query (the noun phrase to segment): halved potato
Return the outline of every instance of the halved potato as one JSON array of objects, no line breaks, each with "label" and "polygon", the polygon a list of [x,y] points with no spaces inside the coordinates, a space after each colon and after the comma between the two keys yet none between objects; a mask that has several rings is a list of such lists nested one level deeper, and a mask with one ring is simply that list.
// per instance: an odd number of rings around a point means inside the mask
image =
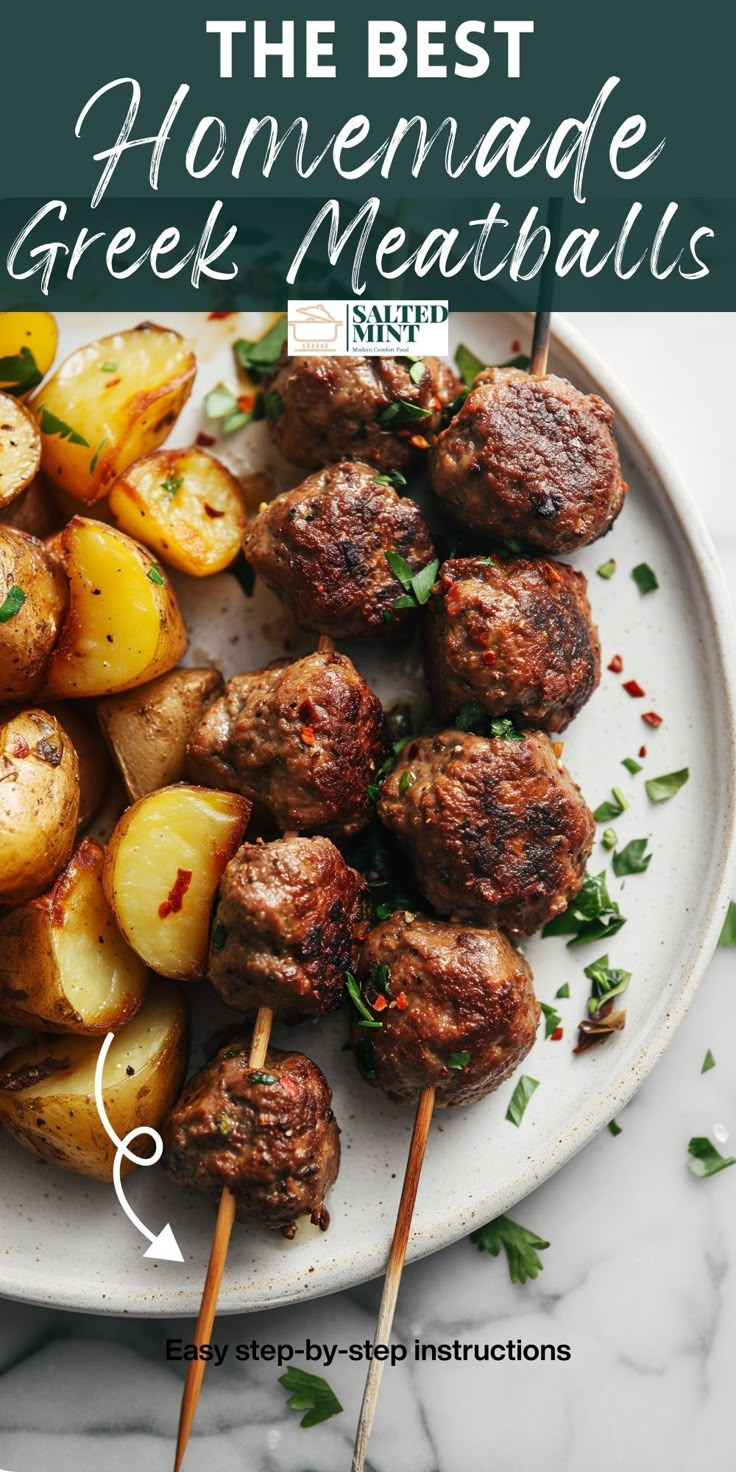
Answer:
[{"label": "halved potato", "polygon": [[19,904],[40,894],[47,889],[70,857],[76,834],[79,808],[79,765],[73,745],[59,724],[43,710],[29,710],[18,714],[0,727],[0,904]]},{"label": "halved potato", "polygon": [[49,657],[58,639],[69,598],[69,589],[65,574],[39,541],[15,528],[0,525],[0,700],[20,698],[33,694],[42,685]]},{"label": "halved potato", "polygon": [[0,392],[24,399],[38,385],[53,364],[58,341],[58,330],[54,316],[47,312],[1,312],[0,317]]},{"label": "halved potato", "polygon": [[238,481],[224,465],[212,455],[198,448],[158,451],[135,462],[115,483],[110,491],[109,506],[116,524],[151,548],[168,565],[195,576],[202,577],[221,571],[230,565],[238,554],[247,518],[246,503]]},{"label": "halved potato", "polygon": [[19,401],[5,394],[0,393],[0,506],[6,506],[28,486],[38,472],[41,460],[41,437],[36,419]]},{"label": "halved potato", "polygon": [[183,980],[196,980],[205,976],[213,899],[224,869],[241,842],[250,813],[251,803],[237,794],[182,784],[166,788],[143,797],[123,814],[110,837],[104,872],[105,892],[123,936],[148,966],[162,975]]},{"label": "halved potato", "polygon": [[217,670],[207,668],[174,670],[147,685],[141,690],[103,698],[96,704],[99,724],[118,765],[131,801],[183,779],[187,772],[186,751],[188,740],[206,708],[223,693],[223,678]]},{"label": "halved potato", "polygon": [[[79,766],[79,806],[78,831],[84,831],[99,810],[108,793],[111,774],[111,763],[109,753],[94,715],[94,707],[85,701],[65,702],[46,702],[44,712],[56,720],[69,738],[75,750]],[[19,713],[11,704],[0,705],[0,725]]]},{"label": "halved potato", "polygon": [[85,518],[75,516],[60,535],[70,592],[70,605],[55,649],[49,662],[44,693],[50,697],[97,696],[136,687],[174,667],[188,646],[183,620],[171,586],[147,550],[118,530]]},{"label": "halved potato", "polygon": [[42,540],[56,531],[60,527],[62,519],[53,496],[42,474],[38,474],[25,489],[7,505],[0,509],[0,523],[16,528]]},{"label": "halved potato", "polygon": [[[111,1181],[115,1149],[98,1114],[94,1094],[94,1077],[101,1039],[81,1036],[41,1035],[33,1043],[13,1050],[0,1059],[0,1120],[19,1143],[42,1158],[77,1173],[103,1181]],[[158,1129],[181,1089],[187,1062],[188,1046],[187,1008],[181,989],[156,979],[139,1014],[117,1032],[106,1059],[103,1077],[103,1100],[106,1113],[120,1140],[135,1126],[148,1125]],[[132,1143],[133,1152],[143,1156],[150,1151],[150,1139]],[[121,1167],[124,1175],[135,1167],[126,1160]]]},{"label": "halved potato", "polygon": [[149,976],[140,958],[123,942],[103,891],[104,849],[88,838],[83,841],[48,892],[11,911],[0,922],[0,1021],[14,1025],[81,1034],[95,1034],[119,1027],[130,1020],[143,1004]]},{"label": "halved potato", "polygon": [[42,462],[45,473],[78,500],[89,503],[105,495],[113,481],[137,458],[157,448],[169,433],[191,391],[196,370],[195,358],[188,344],[177,332],[144,322],[139,327],[104,337],[72,353],[36,395],[33,405],[42,433]]}]

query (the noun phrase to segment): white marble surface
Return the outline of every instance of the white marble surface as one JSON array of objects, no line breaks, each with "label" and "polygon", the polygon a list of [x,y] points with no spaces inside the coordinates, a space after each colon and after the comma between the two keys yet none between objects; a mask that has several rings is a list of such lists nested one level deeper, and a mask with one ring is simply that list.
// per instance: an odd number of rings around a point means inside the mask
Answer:
[{"label": "white marble surface", "polygon": [[[396,1323],[396,1337],[484,1344],[512,1339],[570,1344],[571,1360],[552,1364],[411,1364],[386,1370],[370,1456],[371,1472],[612,1472],[730,1471],[733,1466],[733,1387],[736,1376],[736,1169],[697,1183],[685,1167],[687,1140],[721,1125],[729,1132],[726,1154],[736,1141],[736,952],[720,951],[668,1053],[620,1120],[624,1132],[614,1140],[606,1131],[559,1174],[515,1209],[512,1215],[550,1241],[541,1278],[522,1287],[510,1284],[504,1261],[482,1256],[466,1241],[406,1271]],[[169,1472],[183,1370],[164,1361],[166,1336],[189,1334],[191,1324],[95,1319],[2,1303],[0,1315],[0,1468],[18,1472]],[[628,385],[662,438],[676,445],[685,476],[702,508],[732,585],[736,577],[736,516],[733,505],[733,318],[725,315],[644,316],[583,314],[573,320]],[[346,1413],[307,1432],[287,1409],[274,1364],[241,1365],[230,1362],[208,1373],[186,1469],[195,1472],[347,1472],[364,1368],[339,1360],[328,1373]],[[221,1340],[304,1343],[306,1337],[347,1344],[370,1337],[380,1289],[374,1284],[298,1308],[220,1321]],[[714,1052],[718,1066],[703,1077],[699,1071],[707,1048]]]}]

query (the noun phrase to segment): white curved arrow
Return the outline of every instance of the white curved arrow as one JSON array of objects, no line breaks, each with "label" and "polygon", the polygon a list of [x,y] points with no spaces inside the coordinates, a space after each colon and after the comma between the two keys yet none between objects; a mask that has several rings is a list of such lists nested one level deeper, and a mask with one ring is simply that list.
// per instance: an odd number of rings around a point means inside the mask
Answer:
[{"label": "white curved arrow", "polygon": [[[101,1046],[96,1065],[94,1087],[97,1112],[106,1132],[117,1149],[113,1164],[113,1183],[118,1200],[128,1218],[140,1233],[147,1238],[150,1244],[143,1256],[151,1259],[184,1262],[183,1257],[170,1224],[166,1225],[159,1234],[154,1234],[140,1219],[133,1210],[125,1196],[121,1176],[122,1160],[126,1159],[144,1168],[156,1164],[163,1154],[163,1142],[159,1133],[151,1126],[143,1125],[133,1128],[121,1141],[106,1114],[103,1098],[103,1074],[106,1058],[115,1035],[112,1031],[106,1035]],[[131,1143],[140,1136],[145,1136],[154,1141],[154,1153],[146,1157],[137,1156],[130,1148]]]}]

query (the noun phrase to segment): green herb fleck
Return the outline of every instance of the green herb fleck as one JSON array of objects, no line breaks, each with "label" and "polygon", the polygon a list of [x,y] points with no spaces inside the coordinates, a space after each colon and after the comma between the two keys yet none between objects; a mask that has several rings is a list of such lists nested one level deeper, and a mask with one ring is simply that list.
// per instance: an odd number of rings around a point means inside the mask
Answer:
[{"label": "green herb fleck", "polygon": [[242,368],[256,378],[266,374],[274,365],[279,357],[287,336],[287,317],[283,316],[258,340],[239,339],[232,345],[236,360]]},{"label": "green herb fleck", "polygon": [[560,986],[555,994],[555,999],[566,999],[570,997],[570,988],[569,983],[565,983]]},{"label": "green herb fleck", "polygon": [[641,594],[647,594],[656,590],[659,586],[657,578],[650,566],[644,562],[634,567],[631,574]]},{"label": "green herb fleck", "polygon": [[404,795],[409,788],[416,780],[416,775],[408,768],[403,771],[399,780],[398,789],[400,795]]},{"label": "green herb fleck", "polygon": [[383,427],[398,428],[414,421],[430,417],[430,410],[414,404],[407,400],[399,398],[388,405],[377,417],[377,423]]},{"label": "green herb fleck", "polygon": [[165,478],[160,484],[160,488],[172,498],[178,491],[184,482],[184,478],[181,474]]},{"label": "green herb fleck", "polygon": [[271,1085],[277,1082],[277,1078],[274,1074],[264,1071],[256,1070],[250,1072],[248,1076],[250,1082],[265,1085]]},{"label": "green herb fleck", "polygon": [[542,934],[546,936],[571,935],[568,946],[575,946],[609,938],[619,931],[626,922],[616,901],[611,900],[607,888],[605,870],[597,875],[586,874],[581,890],[570,902],[566,910],[545,925]]},{"label": "green herb fleck", "polygon": [[554,1032],[561,1023],[561,1016],[551,1004],[540,1002],[541,1010],[545,1020],[545,1039],[549,1039]]},{"label": "green herb fleck", "polygon": [[450,1054],[446,1061],[446,1068],[460,1071],[466,1069],[469,1065],[471,1060],[471,1056],[469,1052],[465,1050],[461,1050]]},{"label": "green herb fleck", "polygon": [[615,559],[611,558],[597,567],[596,569],[598,576],[605,580],[610,580],[616,572],[617,563]]},{"label": "green herb fleck", "polygon": [[397,490],[407,485],[407,479],[400,471],[392,470],[381,475],[375,477],[376,483],[392,487]]},{"label": "green herb fleck", "polygon": [[426,369],[424,362],[420,359],[415,359],[412,363],[409,372],[409,378],[414,385],[418,385],[422,380],[425,375]]},{"label": "green herb fleck", "polygon": [[685,768],[677,771],[644,781],[648,796],[652,802],[659,803],[669,800],[686,784],[689,778],[689,769]]},{"label": "green herb fleck", "polygon": [[3,393],[13,397],[20,397],[29,392],[41,382],[42,376],[33,354],[29,348],[24,345],[17,356],[13,355],[0,358],[0,383]]},{"label": "green herb fleck", "polygon": [[215,1121],[216,1127],[219,1133],[226,1137],[231,1133],[233,1122],[227,1114],[223,1113],[219,1113],[216,1117]]},{"label": "green herb fleck", "polygon": [[40,429],[42,434],[50,436],[57,436],[63,440],[67,440],[72,444],[76,444],[89,448],[89,442],[80,434],[62,420],[46,409],[43,405],[39,405],[37,411]]},{"label": "green herb fleck", "polygon": [[154,563],[149,569],[146,575],[148,579],[157,585],[164,586],[165,580],[161,573],[160,569],[157,564]]},{"label": "green herb fleck", "polygon": [[728,910],[723,925],[718,942],[718,947],[732,947],[736,946],[736,903],[733,900],[729,902]]},{"label": "green herb fleck", "polygon": [[588,1015],[593,1016],[598,1012],[605,1002],[627,990],[632,973],[610,967],[607,953],[585,968],[584,973],[592,983],[592,990],[587,1005]]},{"label": "green herb fleck", "polygon": [[476,700],[470,700],[462,706],[455,720],[456,728],[464,732],[473,732],[477,734],[483,734],[488,726],[488,714],[481,702]]},{"label": "green herb fleck", "polygon": [[513,1283],[525,1284],[529,1279],[535,1280],[544,1267],[537,1253],[549,1247],[550,1243],[526,1228],[505,1216],[501,1216],[471,1233],[470,1239],[480,1250],[498,1258],[502,1246],[507,1261],[510,1278]]},{"label": "green herb fleck", "polygon": [[310,1428],[342,1412],[343,1408],[328,1383],[324,1378],[290,1365],[288,1370],[279,1378],[279,1382],[289,1394],[288,1405],[290,1409],[306,1412],[299,1424],[304,1428]]},{"label": "green herb fleck", "polygon": [[369,976],[378,991],[387,996],[390,992],[391,979],[389,966],[385,963],[371,963],[369,966]]},{"label": "green herb fleck", "polygon": [[117,362],[107,361],[101,365],[100,371],[104,373],[109,373],[116,372],[118,368]]},{"label": "green herb fleck", "polygon": [[619,816],[628,806],[627,800],[618,787],[612,787],[612,800],[606,800],[595,809],[593,816],[597,823],[611,820]]},{"label": "green herb fleck", "polygon": [[701,1075],[710,1071],[716,1067],[716,1061],[712,1052],[709,1048],[706,1052],[701,1069]]},{"label": "green herb fleck", "polygon": [[491,738],[518,741],[524,740],[523,733],[518,730],[511,719],[505,717],[491,720],[489,727],[489,734]]},{"label": "green herb fleck", "polygon": [[211,944],[213,949],[218,952],[222,950],[225,944],[227,937],[227,929],[222,921],[218,917],[213,924],[211,935]]},{"label": "green herb fleck", "polygon": [[622,763],[631,775],[635,775],[642,770],[642,765],[636,760],[632,758],[622,759]]},{"label": "green herb fleck", "polygon": [[107,442],[107,438],[103,438],[97,447],[90,463],[89,470],[89,474],[93,475],[97,467],[100,455]]},{"label": "green herb fleck", "polygon": [[707,1137],[694,1137],[689,1140],[688,1149],[689,1159],[687,1163],[692,1174],[699,1178],[705,1178],[713,1175],[724,1169],[736,1164],[736,1157],[723,1157],[718,1150]]},{"label": "green herb fleck", "polygon": [[394,601],[393,608],[418,607],[423,606],[428,600],[435,582],[439,566],[439,559],[434,559],[415,574],[406,560],[393,550],[387,550],[384,555],[391,572],[401,585],[407,592]]},{"label": "green herb fleck", "polygon": [[607,1127],[612,1136],[616,1137],[622,1133],[622,1127],[614,1120],[609,1122]]},{"label": "green herb fleck", "polygon": [[615,849],[618,841],[615,830],[611,828],[607,828],[603,833],[601,837],[601,845],[608,851]]},{"label": "green herb fleck", "polygon": [[516,538],[505,538],[503,542],[504,547],[513,555],[520,555],[523,551],[522,543]]},{"label": "green herb fleck", "polygon": [[470,389],[479,373],[487,366],[483,361],[466,346],[461,344],[455,351],[455,361],[462,380],[466,387]]},{"label": "green herb fleck", "polygon": [[13,584],[9,589],[3,602],[0,606],[0,624],[5,624],[17,614],[26,601],[26,594],[20,586]]},{"label": "green herb fleck", "polygon": [[505,1116],[506,1120],[519,1127],[530,1100],[539,1085],[538,1081],[527,1075],[522,1075],[519,1079],[515,1088]]},{"label": "green herb fleck", "polygon": [[383,1024],[380,1020],[374,1017],[367,1007],[363,999],[357,980],[351,972],[347,971],[345,974],[346,988],[349,996],[361,1018],[359,1023],[360,1027],[380,1028]]},{"label": "green herb fleck", "polygon": [[648,842],[647,838],[632,840],[621,850],[613,855],[612,864],[614,873],[618,878],[645,872],[648,868],[653,854],[646,852]]}]

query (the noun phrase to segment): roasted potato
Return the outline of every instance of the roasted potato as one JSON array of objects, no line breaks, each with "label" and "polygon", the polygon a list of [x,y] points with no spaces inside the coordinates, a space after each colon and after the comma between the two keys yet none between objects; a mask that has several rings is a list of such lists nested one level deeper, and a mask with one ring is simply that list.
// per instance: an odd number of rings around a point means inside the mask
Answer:
[{"label": "roasted potato", "polygon": [[0,699],[22,698],[34,693],[42,685],[49,658],[59,636],[69,599],[68,583],[64,572],[36,539],[11,527],[0,526]]},{"label": "roasted potato", "polygon": [[158,451],[135,462],[114,484],[110,492],[109,505],[115,523],[149,547],[168,565],[198,578],[221,571],[230,565],[238,554],[247,518],[246,504],[238,481],[220,461],[203,450],[193,449]]},{"label": "roasted potato", "polygon": [[206,971],[212,904],[222,873],[241,842],[250,812],[250,802],[236,794],[183,784],[159,790],[140,799],[122,815],[109,841],[103,878],[106,894],[120,929],[126,940],[152,970],[179,980],[200,980]]},{"label": "roasted potato", "polygon": [[42,540],[54,533],[61,526],[62,518],[55,501],[43,476],[39,473],[31,482],[13,501],[4,507],[0,507],[0,523],[16,528]]},{"label": "roasted potato", "polygon": [[0,392],[22,399],[35,389],[53,364],[58,341],[58,328],[53,314],[46,312],[1,312],[0,317]]},{"label": "roasted potato", "polygon": [[19,713],[0,727],[0,904],[17,904],[43,893],[69,859],[76,836],[79,808],[79,765],[74,747],[59,724],[42,710],[30,710]]},{"label": "roasted potato", "polygon": [[44,692],[47,697],[97,696],[137,687],[174,667],[187,647],[187,636],[180,611],[169,582],[146,550],[122,532],[95,521],[75,516],[62,533],[60,539],[70,590],[70,605],[55,649],[49,662]]},{"label": "roasted potato", "polygon": [[[111,773],[111,763],[109,753],[92,709],[83,701],[69,702],[46,702],[44,712],[58,721],[73,745],[78,759],[80,798],[78,825],[79,833],[85,829],[99,810],[108,792]],[[11,704],[0,705],[0,725],[19,713]]]},{"label": "roasted potato", "polygon": [[[0,1120],[19,1143],[44,1159],[95,1180],[111,1181],[115,1149],[97,1112],[94,1094],[95,1069],[101,1043],[99,1037],[40,1035],[30,1044],[13,1050],[0,1059]],[[120,1139],[138,1125],[159,1127],[181,1088],[187,1062],[188,1044],[187,1008],[181,989],[156,979],[136,1017],[117,1032],[106,1060],[103,1076],[103,1102],[108,1119]],[[151,1141],[144,1138],[132,1143],[133,1152],[145,1156]],[[123,1161],[122,1174],[134,1168],[131,1162]]]},{"label": "roasted potato", "polygon": [[6,506],[26,488],[37,474],[41,460],[41,437],[36,419],[19,401],[5,394],[0,394],[0,507]]},{"label": "roasted potato", "polygon": [[186,752],[187,742],[205,709],[223,693],[223,680],[218,671],[209,668],[195,669],[176,669],[138,690],[103,698],[96,704],[99,723],[119,768],[131,801],[183,779],[187,773]]},{"label": "roasted potato", "polygon": [[144,1003],[148,980],[146,968],[120,935],[103,891],[104,849],[86,837],[48,892],[16,908],[0,920],[0,1022],[52,1031],[95,1034],[118,1028],[130,1020]]},{"label": "roasted potato", "polygon": [[104,337],[71,354],[36,395],[33,404],[42,434],[42,465],[48,477],[80,501],[90,503],[107,494],[112,483],[135,460],[158,447],[168,435],[192,389],[196,368],[194,356],[186,341],[174,331],[146,322],[139,327]]}]

